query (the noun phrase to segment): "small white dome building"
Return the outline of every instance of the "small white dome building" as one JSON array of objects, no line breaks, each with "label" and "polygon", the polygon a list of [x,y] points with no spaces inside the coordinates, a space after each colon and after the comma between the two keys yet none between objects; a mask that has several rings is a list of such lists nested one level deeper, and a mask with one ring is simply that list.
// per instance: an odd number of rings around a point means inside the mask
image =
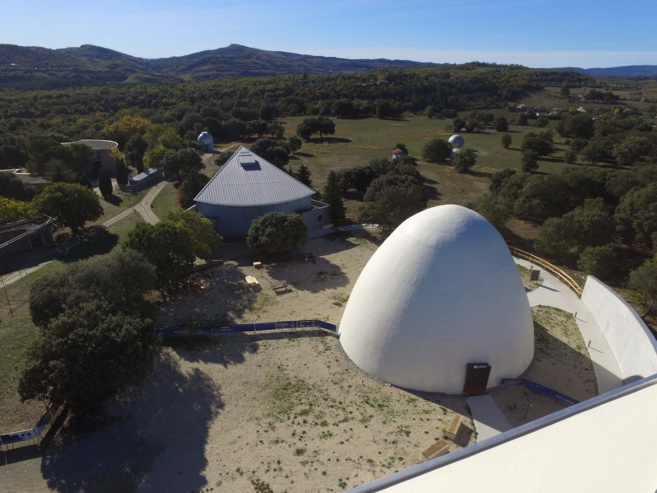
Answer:
[{"label": "small white dome building", "polygon": [[210,153],[214,152],[214,141],[212,136],[207,131],[203,131],[198,137],[197,140],[201,145],[201,151],[206,153]]},{"label": "small white dome building", "polygon": [[400,387],[422,391],[450,393],[462,393],[465,385],[466,365],[474,363],[487,363],[492,366],[487,387],[499,385],[501,379],[517,377],[530,365],[534,352],[534,334],[530,306],[521,280],[506,244],[494,227],[484,218],[475,212],[457,205],[446,205],[431,208],[414,215],[397,228],[373,255],[360,275],[351,294],[340,325],[340,339],[345,352],[357,366],[374,377]]},{"label": "small white dome building", "polygon": [[457,134],[456,134],[451,136],[448,140],[448,142],[452,145],[453,149],[459,149],[463,147],[465,143],[464,139],[461,135]]}]

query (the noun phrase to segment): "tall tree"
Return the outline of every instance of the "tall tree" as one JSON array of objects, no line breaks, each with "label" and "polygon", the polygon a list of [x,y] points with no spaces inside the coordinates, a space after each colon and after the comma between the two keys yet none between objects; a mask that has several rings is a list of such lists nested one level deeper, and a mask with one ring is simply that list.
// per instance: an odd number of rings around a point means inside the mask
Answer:
[{"label": "tall tree", "polygon": [[121,156],[116,159],[116,180],[119,185],[127,185],[129,178],[128,171],[125,162],[124,158]]},{"label": "tall tree", "polygon": [[124,250],[132,249],[142,254],[154,265],[156,270],[157,284],[163,299],[166,299],[166,292],[174,281],[191,272],[195,256],[193,252],[193,240],[190,230],[184,225],[165,220],[154,225],[146,224],[138,224],[128,235],[122,245]]},{"label": "tall tree", "polygon": [[203,258],[219,247],[222,241],[222,237],[213,229],[211,221],[197,212],[180,209],[170,212],[165,216],[165,221],[169,221],[180,227],[184,227],[189,232],[191,240],[191,253],[195,256]]},{"label": "tall tree", "polygon": [[183,209],[188,209],[194,205],[194,199],[197,195],[209,181],[209,177],[195,169],[193,169],[183,174],[182,184],[178,187],[178,205]]},{"label": "tall tree", "polygon": [[58,223],[72,230],[73,235],[77,235],[87,221],[98,219],[104,213],[98,198],[95,192],[79,184],[55,183],[46,187],[41,195],[34,200],[34,204],[40,212],[52,217],[58,217]]},{"label": "tall tree", "polygon": [[399,226],[403,221],[425,208],[427,203],[427,198],[423,188],[413,177],[401,175],[385,175],[374,180],[365,195],[363,203],[359,211],[360,222],[377,223],[385,234]]},{"label": "tall tree", "polygon": [[453,162],[455,170],[459,173],[463,173],[469,171],[476,163],[477,155],[477,151],[471,148],[464,148],[459,150],[459,152],[455,154]]},{"label": "tall tree", "polygon": [[116,252],[108,255],[70,264],[65,268],[48,273],[34,282],[30,292],[30,311],[34,322],[41,331],[42,336],[29,350],[26,368],[19,382],[19,393],[22,400],[39,399],[48,402],[65,402],[76,412],[83,414],[94,410],[106,398],[141,380],[151,367],[158,348],[158,339],[154,329],[155,307],[143,297],[154,285],[154,269],[142,256],[133,252]]},{"label": "tall tree", "polygon": [[293,174],[295,178],[308,187],[313,188],[311,176],[312,174],[309,168],[302,162],[299,167],[297,171]]},{"label": "tall tree", "polygon": [[104,170],[100,168],[98,178],[99,176],[98,184],[101,195],[106,200],[112,195],[113,191],[113,186],[110,175]]},{"label": "tall tree", "polygon": [[325,185],[322,198],[330,207],[329,216],[334,225],[338,225],[339,221],[346,217],[346,209],[342,197],[340,180],[337,174],[334,170],[331,170],[328,175],[326,185]]}]

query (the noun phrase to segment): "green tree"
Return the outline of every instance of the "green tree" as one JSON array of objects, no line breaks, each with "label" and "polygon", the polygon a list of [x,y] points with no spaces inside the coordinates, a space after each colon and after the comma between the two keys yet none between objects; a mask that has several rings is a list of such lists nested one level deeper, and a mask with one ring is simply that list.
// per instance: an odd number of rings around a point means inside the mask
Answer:
[{"label": "green tree", "polygon": [[52,159],[47,163],[46,170],[46,177],[53,183],[74,183],[80,178],[71,170],[69,166],[59,159]]},{"label": "green tree", "polygon": [[577,153],[569,149],[564,152],[564,161],[569,164],[575,164],[577,161]]},{"label": "green tree", "polygon": [[342,185],[341,187],[340,179],[335,171],[331,170],[328,175],[327,182],[324,188],[322,199],[328,204],[330,208],[329,213],[331,221],[337,226],[340,220],[344,219],[346,214],[346,210],[341,193]]},{"label": "green tree", "polygon": [[194,199],[203,188],[209,182],[209,177],[195,169],[183,173],[182,182],[178,189],[178,205],[183,209],[188,209],[194,205]]},{"label": "green tree", "polygon": [[578,268],[587,275],[592,275],[604,281],[611,279],[616,275],[617,265],[617,255],[613,243],[601,246],[589,246],[584,249],[578,261]]},{"label": "green tree", "polygon": [[646,310],[642,316],[644,318],[648,316],[657,304],[657,262],[653,259],[647,261],[640,267],[632,271],[629,278],[628,286],[632,291],[639,304]]},{"label": "green tree", "polygon": [[112,195],[113,191],[113,186],[110,175],[104,170],[100,168],[99,173],[99,177],[98,184],[102,197],[106,200]]},{"label": "green tree", "polygon": [[190,211],[182,209],[178,209],[167,214],[164,219],[188,230],[191,240],[191,252],[194,256],[202,258],[210,254],[214,251],[219,248],[223,239],[214,229],[210,220],[195,211]]},{"label": "green tree", "polygon": [[467,172],[476,164],[477,155],[477,151],[471,148],[461,148],[455,155],[453,160],[454,168],[458,173],[462,173]]},{"label": "green tree", "polygon": [[158,348],[158,338],[154,329],[155,308],[144,296],[154,285],[154,269],[142,256],[133,252],[116,252],[109,255],[74,263],[65,268],[48,273],[34,282],[30,291],[30,311],[34,322],[41,331],[42,337],[29,349],[27,364],[19,383],[19,393],[22,400],[39,399],[48,402],[65,402],[76,412],[82,414],[93,411],[106,398],[141,380],[151,367]]},{"label": "green tree", "polygon": [[507,132],[509,128],[508,120],[503,116],[497,117],[494,121],[493,125],[496,131],[501,132]]},{"label": "green tree", "polygon": [[422,186],[412,177],[400,175],[385,175],[374,180],[365,195],[364,201],[359,210],[359,218],[361,222],[378,224],[383,232],[387,233],[393,230],[408,218],[424,209],[427,203],[427,198]]},{"label": "green tree", "polygon": [[0,196],[0,224],[4,224],[36,217],[39,213],[32,203],[16,200]]},{"label": "green tree", "polygon": [[312,133],[312,128],[307,124],[303,122],[297,126],[296,131],[296,135],[302,139],[306,142],[310,141],[313,131]]},{"label": "green tree", "polygon": [[311,176],[312,174],[309,168],[302,162],[299,167],[297,171],[292,175],[302,183],[311,188],[313,187]]},{"label": "green tree", "polygon": [[127,169],[124,158],[121,155],[116,161],[116,176],[117,184],[122,185],[127,185],[129,180],[128,170]]},{"label": "green tree", "polygon": [[203,166],[202,160],[199,154],[193,149],[189,148],[186,148],[175,151],[168,151],[164,153],[162,160],[160,164],[166,177],[172,179],[180,179],[183,174],[193,170],[197,170]]},{"label": "green tree", "polygon": [[336,101],[332,104],[331,114],[335,115],[338,118],[352,118],[355,113],[355,109],[353,103],[351,99],[344,98]]},{"label": "green tree", "polygon": [[452,146],[445,139],[435,138],[425,144],[422,150],[422,159],[426,161],[437,163],[447,159],[451,156]]},{"label": "green tree", "polygon": [[568,99],[570,95],[570,90],[568,85],[565,81],[561,86],[560,91],[560,95],[564,98]]},{"label": "green tree", "polygon": [[502,145],[504,149],[508,149],[511,147],[512,143],[512,137],[510,134],[506,133],[502,135],[501,140]]},{"label": "green tree", "polygon": [[479,198],[473,205],[473,209],[489,221],[497,230],[502,230],[506,228],[506,223],[512,218],[512,207],[506,200],[492,193],[487,193]]},{"label": "green tree", "polygon": [[538,170],[539,166],[538,161],[538,155],[536,151],[532,149],[524,149],[522,152],[522,171],[526,172],[533,173]]},{"label": "green tree", "polygon": [[290,254],[296,251],[306,244],[308,231],[307,226],[300,215],[280,212],[270,212],[256,219],[252,222],[246,237],[246,242],[250,249],[260,254],[271,255],[285,255]]},{"label": "green tree", "polygon": [[614,148],[613,154],[619,165],[624,166],[630,166],[636,163],[641,157],[650,155],[653,151],[654,146],[652,142],[649,138],[640,136],[630,136],[622,141],[621,143]]},{"label": "green tree", "polygon": [[521,145],[521,150],[532,150],[539,156],[546,156],[553,153],[556,149],[552,140],[552,132],[548,130],[538,134],[531,132],[526,134]]},{"label": "green tree", "polygon": [[575,244],[576,226],[571,218],[559,218],[553,217],[547,219],[541,227],[537,236],[534,241],[534,247],[540,254],[560,261],[567,261],[572,254],[572,250]]},{"label": "green tree", "polygon": [[289,158],[288,151],[281,146],[277,141],[266,138],[261,138],[256,140],[249,150],[278,167],[282,169],[286,165],[289,163]]},{"label": "green tree", "polygon": [[298,136],[294,135],[288,138],[286,143],[287,147],[292,154],[295,154],[302,146],[302,142],[301,140]]},{"label": "green tree", "polygon": [[643,188],[635,188],[624,195],[615,211],[615,219],[617,230],[630,240],[637,240],[650,245],[652,235],[657,232],[657,200],[657,183],[652,183]]},{"label": "green tree", "polygon": [[78,184],[60,183],[55,183],[46,187],[41,195],[34,200],[34,204],[40,212],[49,216],[58,218],[58,224],[71,229],[73,235],[77,235],[87,221],[92,221],[99,218],[103,213],[99,198],[94,191]]},{"label": "green tree", "polygon": [[141,253],[156,268],[156,280],[161,296],[165,301],[167,291],[174,281],[190,273],[192,269],[195,256],[193,252],[193,239],[189,229],[184,225],[165,220],[154,225],[146,224],[139,224],[129,232],[126,239],[122,245],[124,250],[131,249]]}]

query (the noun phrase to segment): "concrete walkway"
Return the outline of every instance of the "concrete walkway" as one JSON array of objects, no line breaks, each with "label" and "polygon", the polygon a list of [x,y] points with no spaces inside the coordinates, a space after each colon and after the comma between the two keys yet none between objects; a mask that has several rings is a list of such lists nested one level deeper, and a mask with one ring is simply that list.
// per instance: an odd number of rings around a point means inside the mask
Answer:
[{"label": "concrete walkway", "polygon": [[490,438],[513,428],[513,427],[499,408],[493,399],[489,394],[465,397],[472,415],[477,433],[477,442]]},{"label": "concrete walkway", "polygon": [[137,212],[147,224],[155,224],[161,220],[153,213],[151,206],[152,202],[162,189],[166,186],[167,182],[164,181],[159,183],[146,194],[142,201],[136,204],[110,219],[100,224],[103,226],[108,227],[120,221],[131,214]]},{"label": "concrete walkway", "polygon": [[[515,263],[529,269],[539,269],[543,284],[527,294],[530,306],[547,306],[557,308],[572,314],[586,344],[596,378],[599,395],[623,386],[622,380],[617,362],[605,337],[592,315],[578,296],[568,287],[553,275],[535,266],[529,262],[514,257]],[[473,397],[467,397],[467,401],[470,408],[478,435],[478,442],[513,428],[489,395]]]},{"label": "concrete walkway", "polygon": [[[548,306],[555,307],[573,314],[575,320],[584,340],[588,347],[589,356],[592,361],[598,388],[598,395],[622,386],[622,378],[617,362],[605,337],[592,315],[578,296],[569,288],[552,274],[541,269],[540,277],[544,280],[543,285],[528,294],[530,306]],[[535,267],[529,261],[513,258],[517,264],[527,268]]]}]

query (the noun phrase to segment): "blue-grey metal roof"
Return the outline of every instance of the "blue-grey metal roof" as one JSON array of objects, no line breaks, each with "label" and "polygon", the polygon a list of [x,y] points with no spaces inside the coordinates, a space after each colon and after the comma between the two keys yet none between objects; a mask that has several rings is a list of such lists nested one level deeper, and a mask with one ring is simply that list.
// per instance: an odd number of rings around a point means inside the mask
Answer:
[{"label": "blue-grey metal roof", "polygon": [[237,206],[254,206],[283,203],[297,200],[313,195],[314,190],[300,182],[290,175],[244,147],[240,147],[198,194],[194,200],[198,202],[218,205]]}]

